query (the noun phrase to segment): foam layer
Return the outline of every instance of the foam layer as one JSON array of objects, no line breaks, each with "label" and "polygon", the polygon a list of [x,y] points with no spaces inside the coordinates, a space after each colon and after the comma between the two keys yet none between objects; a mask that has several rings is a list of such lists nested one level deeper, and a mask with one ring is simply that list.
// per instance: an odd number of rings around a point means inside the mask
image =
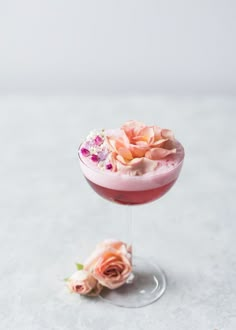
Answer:
[{"label": "foam layer", "polygon": [[79,156],[80,160],[80,165],[83,173],[86,178],[91,181],[98,185],[111,189],[126,191],[136,191],[147,190],[157,188],[167,184],[177,179],[178,176],[181,169],[184,157],[184,150],[181,144],[176,141],[177,152],[161,160],[158,160],[158,167],[154,171],[144,174],[140,176],[131,176],[127,174],[122,174],[119,172],[112,172],[105,170],[100,169],[87,158],[82,156],[80,152]]}]

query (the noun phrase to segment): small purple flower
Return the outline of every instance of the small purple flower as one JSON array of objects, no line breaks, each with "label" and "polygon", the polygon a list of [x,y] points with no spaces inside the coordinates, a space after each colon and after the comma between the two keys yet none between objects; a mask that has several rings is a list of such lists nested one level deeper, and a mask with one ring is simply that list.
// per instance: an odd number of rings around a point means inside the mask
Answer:
[{"label": "small purple flower", "polygon": [[94,140],[95,145],[100,146],[103,142],[103,140],[98,134]]},{"label": "small purple flower", "polygon": [[85,148],[81,148],[81,153],[84,157],[88,157],[90,154],[89,150]]},{"label": "small purple flower", "polygon": [[106,168],[107,170],[111,170],[112,168],[112,164],[110,163],[106,165]]},{"label": "small purple flower", "polygon": [[87,141],[85,141],[84,146],[86,149],[90,149],[90,148],[92,145],[91,141],[89,140]]},{"label": "small purple flower", "polygon": [[92,154],[91,159],[93,162],[98,162],[99,160],[99,159],[98,155],[94,154]]},{"label": "small purple flower", "polygon": [[102,162],[103,161],[107,158],[107,153],[108,155],[107,151],[101,151],[99,152],[98,153],[99,158]]}]

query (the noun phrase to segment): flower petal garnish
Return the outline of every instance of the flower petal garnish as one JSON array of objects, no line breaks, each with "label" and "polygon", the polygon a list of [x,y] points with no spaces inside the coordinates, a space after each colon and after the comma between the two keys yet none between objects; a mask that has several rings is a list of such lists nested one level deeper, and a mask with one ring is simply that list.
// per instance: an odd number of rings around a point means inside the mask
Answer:
[{"label": "flower petal garnish", "polygon": [[145,157],[147,157],[149,159],[155,160],[159,160],[164,158],[171,154],[176,153],[176,149],[166,150],[168,149],[158,148],[154,148],[146,152]]}]

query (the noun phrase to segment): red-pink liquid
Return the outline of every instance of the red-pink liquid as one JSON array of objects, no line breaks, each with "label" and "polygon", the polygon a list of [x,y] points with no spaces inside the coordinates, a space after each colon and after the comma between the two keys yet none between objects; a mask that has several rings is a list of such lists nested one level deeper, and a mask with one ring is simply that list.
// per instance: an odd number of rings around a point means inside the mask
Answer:
[{"label": "red-pink liquid", "polygon": [[172,187],[176,180],[173,181],[167,184],[157,188],[148,190],[134,191],[127,191],[115,190],[98,185],[91,181],[86,178],[88,182],[93,189],[97,193],[102,197],[110,201],[112,201],[116,203],[128,205],[143,204],[154,201],[155,200],[161,197]]}]

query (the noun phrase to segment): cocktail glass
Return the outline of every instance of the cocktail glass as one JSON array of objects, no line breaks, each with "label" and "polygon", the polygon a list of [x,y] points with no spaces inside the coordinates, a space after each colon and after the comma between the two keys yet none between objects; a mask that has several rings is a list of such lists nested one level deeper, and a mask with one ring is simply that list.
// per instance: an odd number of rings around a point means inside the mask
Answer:
[{"label": "cocktail glass", "polygon": [[[165,166],[162,170],[139,176],[132,176],[125,174],[119,175],[117,180],[117,174],[109,171],[103,171],[88,164],[79,153],[80,165],[84,176],[89,184],[96,193],[107,200],[116,203],[126,206],[127,212],[127,230],[132,238],[132,210],[133,206],[138,205],[145,204],[156,200],[163,196],[174,184],[178,178],[183,164],[184,156],[184,150],[180,143],[177,142],[180,155],[176,164],[172,166]],[[161,268],[155,263],[142,257],[132,256],[132,264],[133,272],[124,285],[114,290],[104,289],[99,296],[104,300],[110,303],[118,306],[131,308],[144,306],[154,302],[162,296],[166,289],[167,282],[165,274]],[[173,162],[173,157],[171,156],[166,159],[166,164]]]}]

